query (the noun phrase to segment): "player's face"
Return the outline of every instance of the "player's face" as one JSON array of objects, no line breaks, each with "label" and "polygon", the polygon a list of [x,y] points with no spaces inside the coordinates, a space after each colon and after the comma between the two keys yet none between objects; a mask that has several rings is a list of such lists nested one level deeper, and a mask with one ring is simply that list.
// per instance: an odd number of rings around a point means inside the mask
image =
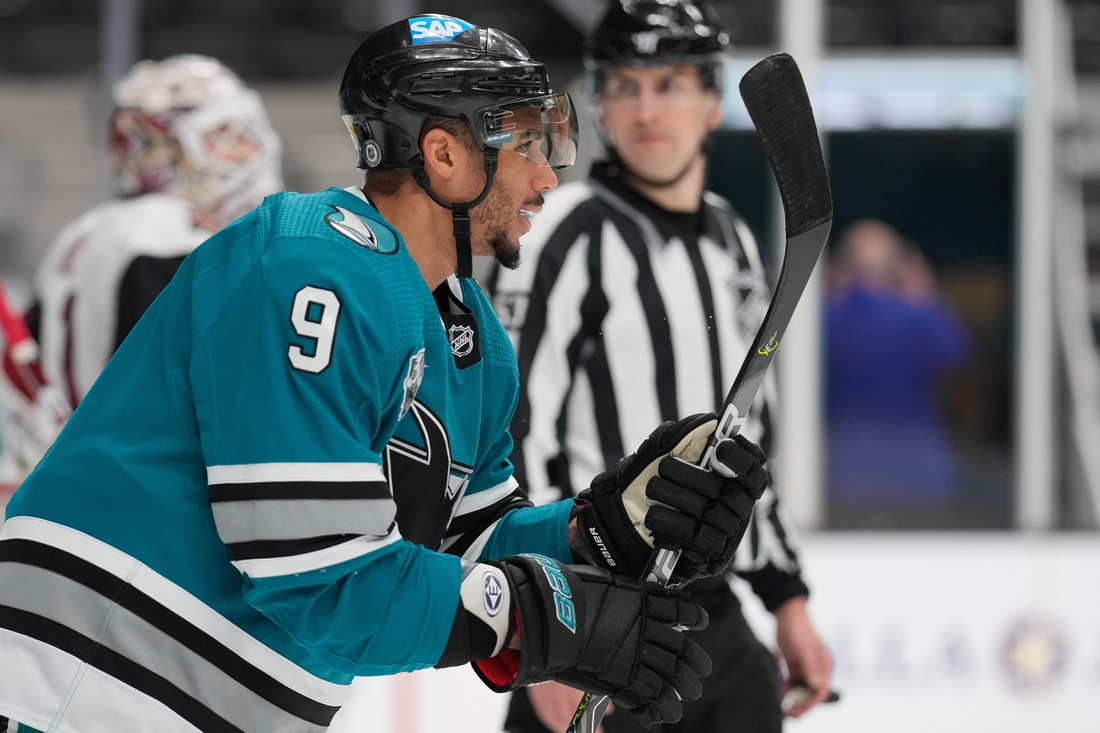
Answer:
[{"label": "player's face", "polygon": [[[502,149],[498,155],[498,166],[491,192],[482,203],[470,210],[472,230],[472,250],[474,255],[493,255],[503,266],[513,269],[520,263],[520,237],[531,229],[530,216],[541,210],[544,193],[557,186],[557,176],[551,168],[537,163],[521,151]],[[482,160],[477,156],[479,167]]]},{"label": "player's face", "polygon": [[611,70],[600,94],[601,120],[622,160],[628,168],[644,180],[657,182],[674,181],[698,154],[707,134],[721,123],[721,106],[717,92],[702,85],[699,68],[689,65],[644,68],[622,67]]}]

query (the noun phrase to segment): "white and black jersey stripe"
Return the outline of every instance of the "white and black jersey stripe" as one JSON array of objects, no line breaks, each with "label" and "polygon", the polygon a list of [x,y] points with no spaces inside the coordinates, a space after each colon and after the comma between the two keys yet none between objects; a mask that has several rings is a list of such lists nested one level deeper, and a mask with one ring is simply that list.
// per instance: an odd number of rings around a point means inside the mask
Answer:
[{"label": "white and black jersey stripe", "polygon": [[[20,710],[0,710],[0,714],[42,730],[90,731],[103,721],[103,710],[109,709],[118,730],[196,731],[233,733],[258,730],[288,733],[326,730],[346,695],[348,687],[321,680],[272,650],[178,586],[126,554],[74,529],[36,518],[15,517],[0,528],[0,685],[25,706]],[[26,711],[58,710],[56,719],[40,720]]]},{"label": "white and black jersey stripe", "polygon": [[395,521],[396,506],[381,465],[373,463],[265,463],[256,464],[208,466],[207,473],[211,505],[217,529],[235,567],[253,578],[306,572],[364,555],[399,539]]},{"label": "white and black jersey stripe", "polygon": [[[516,347],[521,375],[521,394],[512,428],[516,476],[538,504],[586,488],[592,477],[616,463],[663,421],[719,408],[767,308],[768,290],[752,233],[723,199],[707,193],[697,214],[667,212],[638,195],[604,166],[596,166],[589,181],[567,185],[550,194],[533,230],[522,240],[525,265],[514,271],[497,270],[490,281],[494,304]],[[744,575],[778,574],[770,584],[803,590],[790,526],[785,523],[773,491],[757,510],[752,536],[740,546],[737,567]],[[774,377],[769,374],[742,433],[772,452],[771,418],[776,400]]]},{"label": "white and black jersey stripe", "polygon": [[441,545],[441,551],[460,556],[472,562],[476,562],[500,520],[508,511],[532,505],[515,478],[510,477],[507,481],[477,493],[463,496],[457,504],[453,518],[448,526]]}]

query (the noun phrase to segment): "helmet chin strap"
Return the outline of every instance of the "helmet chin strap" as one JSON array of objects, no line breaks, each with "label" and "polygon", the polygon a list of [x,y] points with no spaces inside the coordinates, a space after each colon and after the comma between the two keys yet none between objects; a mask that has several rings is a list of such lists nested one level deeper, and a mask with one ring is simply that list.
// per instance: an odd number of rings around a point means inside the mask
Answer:
[{"label": "helmet chin strap", "polygon": [[460,278],[472,278],[472,268],[471,222],[468,211],[480,203],[490,194],[498,162],[496,149],[487,147],[484,153],[484,169],[486,176],[486,181],[480,194],[471,201],[463,203],[451,203],[444,200],[431,188],[430,179],[424,167],[422,154],[416,156],[408,162],[409,169],[414,179],[436,204],[452,211],[453,231],[456,246],[457,264],[456,274]]}]

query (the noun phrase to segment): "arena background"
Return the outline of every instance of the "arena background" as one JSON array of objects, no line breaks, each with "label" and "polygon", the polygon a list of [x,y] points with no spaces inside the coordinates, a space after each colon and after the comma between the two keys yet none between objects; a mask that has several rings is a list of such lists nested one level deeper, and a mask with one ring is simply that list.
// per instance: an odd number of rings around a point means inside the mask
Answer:
[{"label": "arena background", "polygon": [[[823,133],[836,204],[835,234],[864,217],[886,220],[925,253],[946,302],[966,325],[973,341],[972,359],[936,395],[960,471],[950,502],[887,502],[868,507],[834,501],[829,492],[821,314],[827,298],[820,280],[808,292],[779,356],[784,403],[781,472],[787,505],[802,530],[812,614],[833,653],[842,701],[789,724],[790,731],[1095,731],[1100,687],[1100,362],[1096,346],[1100,316],[1100,1],[1031,0],[723,0],[715,4],[737,48],[727,68],[726,118],[710,161],[710,186],[733,201],[761,240],[774,278],[780,230],[773,183],[744,109],[733,91],[742,72],[768,53],[787,49],[802,65]],[[192,51],[217,56],[259,90],[283,142],[286,186],[303,192],[358,183],[350,141],[337,113],[336,91],[346,58],[371,30],[409,15],[438,11],[509,31],[550,67],[553,81],[581,98],[581,37],[603,12],[597,0],[0,0],[0,275],[15,299],[26,305],[34,266],[59,228],[112,193],[104,156],[108,86],[136,60]],[[504,702],[463,669],[363,681],[333,731],[499,731]],[[750,606],[750,616],[766,639],[771,632],[764,610]],[[584,159],[598,154],[594,135],[587,134]]]}]

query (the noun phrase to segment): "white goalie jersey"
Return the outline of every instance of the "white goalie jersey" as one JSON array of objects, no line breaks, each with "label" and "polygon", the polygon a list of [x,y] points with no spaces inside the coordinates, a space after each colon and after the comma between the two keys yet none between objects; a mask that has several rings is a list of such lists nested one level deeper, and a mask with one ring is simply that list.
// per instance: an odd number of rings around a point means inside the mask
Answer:
[{"label": "white goalie jersey", "polygon": [[182,259],[210,235],[192,222],[192,203],[180,197],[154,193],[98,205],[64,228],[54,240],[35,275],[34,287],[38,311],[38,339],[41,347],[43,369],[48,382],[59,387],[75,407],[81,401],[137,318],[169,281]]}]

